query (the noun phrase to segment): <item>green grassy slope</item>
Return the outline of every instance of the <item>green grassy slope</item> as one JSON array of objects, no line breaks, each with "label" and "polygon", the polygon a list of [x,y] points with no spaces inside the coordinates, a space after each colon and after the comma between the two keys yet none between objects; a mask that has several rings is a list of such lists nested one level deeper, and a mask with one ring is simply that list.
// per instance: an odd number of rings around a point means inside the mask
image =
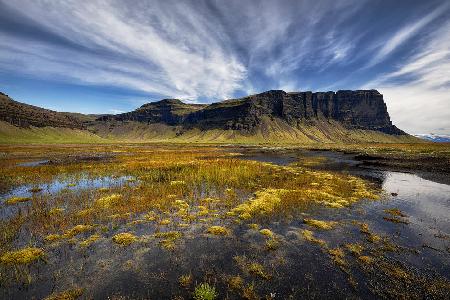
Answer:
[{"label": "green grassy slope", "polygon": [[109,141],[94,134],[86,130],[65,128],[43,127],[37,127],[23,128],[17,127],[5,122],[0,121],[0,144],[30,144],[34,143],[38,144],[69,143],[100,143],[109,142]]},{"label": "green grassy slope", "polygon": [[92,128],[98,135],[112,140],[128,142],[159,142],[214,143],[255,144],[302,144],[325,143],[389,143],[420,142],[417,138],[407,135],[399,136],[386,134],[378,131],[360,130],[351,130],[344,128],[339,122],[324,122],[316,124],[303,124],[297,128],[290,126],[281,119],[273,119],[267,118],[262,120],[261,124],[251,133],[235,130],[228,130],[216,129],[204,130],[196,129],[184,130],[180,127],[164,125],[165,124],[145,124],[136,122],[114,123],[108,123],[98,124]]},{"label": "green grassy slope", "polygon": [[327,143],[412,143],[421,142],[417,138],[407,135],[397,136],[375,131],[361,130],[350,130],[345,128],[337,122],[326,122],[315,124],[303,124],[298,127],[292,127],[282,120],[267,118],[251,133],[235,130],[227,130],[217,129],[205,130],[195,129],[185,130],[180,127],[161,124],[150,124],[135,122],[106,122],[100,123],[86,130],[48,127],[40,127],[20,128],[5,122],[0,122],[0,143],[6,144],[37,143],[43,144],[54,143],[93,143],[126,142],[140,143],[144,142],[185,143],[215,143],[238,144],[304,144]]}]

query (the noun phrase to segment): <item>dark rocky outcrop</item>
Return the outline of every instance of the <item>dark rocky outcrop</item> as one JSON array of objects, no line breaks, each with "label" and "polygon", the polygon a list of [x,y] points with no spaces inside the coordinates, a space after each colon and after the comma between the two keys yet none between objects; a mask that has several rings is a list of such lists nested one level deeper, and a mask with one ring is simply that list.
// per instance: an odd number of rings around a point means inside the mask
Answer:
[{"label": "dark rocky outcrop", "polygon": [[100,118],[99,121],[115,120],[120,121],[134,121],[152,123],[164,123],[170,125],[179,125],[187,129],[198,128],[203,130],[214,129],[226,129],[241,130],[250,132],[261,123],[263,118],[277,118],[283,120],[292,126],[297,127],[304,123],[312,125],[319,122],[334,121],[340,122],[344,127],[351,129],[359,129],[379,131],[389,134],[401,135],[406,134],[392,124],[382,95],[377,90],[362,90],[352,91],[344,90],[336,92],[299,92],[287,93],[281,90],[272,90],[266,92],[238,99],[233,99],[211,104],[207,106],[186,104],[177,99],[166,99],[158,102],[146,104],[133,112]]}]

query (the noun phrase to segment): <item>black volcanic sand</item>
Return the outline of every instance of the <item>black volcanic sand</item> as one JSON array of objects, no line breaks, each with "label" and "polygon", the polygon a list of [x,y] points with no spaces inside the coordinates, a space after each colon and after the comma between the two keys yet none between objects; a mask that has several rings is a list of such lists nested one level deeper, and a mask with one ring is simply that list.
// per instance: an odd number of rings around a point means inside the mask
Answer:
[{"label": "black volcanic sand", "polygon": [[[82,251],[69,243],[54,248],[49,260],[30,267],[30,273],[36,275],[31,284],[15,284],[14,278],[3,279],[0,294],[1,299],[40,299],[71,285],[83,287],[83,298],[107,299],[190,299],[195,284],[208,282],[216,287],[220,299],[275,299],[328,298],[337,299],[360,298],[411,298],[450,299],[450,186],[421,178],[414,174],[366,167],[354,155],[334,152],[284,151],[244,149],[233,149],[243,154],[240,158],[285,165],[313,157],[310,167],[353,174],[371,180],[385,191],[381,201],[361,201],[347,208],[337,209],[318,207],[308,208],[303,217],[338,222],[332,230],[320,230],[304,224],[302,219],[280,217],[258,222],[262,227],[272,230],[278,243],[276,249],[267,250],[266,243],[267,239],[256,230],[242,224],[229,224],[234,233],[226,237],[217,237],[204,234],[194,226],[187,231],[183,239],[177,240],[175,249],[169,251],[160,247],[150,238],[126,247],[111,244],[109,235]],[[146,224],[138,224],[135,232],[150,235],[158,229]],[[314,237],[327,244],[305,240],[300,233],[302,229],[314,231]],[[193,280],[186,288],[179,285],[179,276],[191,273]],[[336,261],[331,250],[342,249],[342,261]],[[236,286],[230,283],[233,276],[241,276],[243,283]],[[17,279],[25,276],[23,270],[17,269]]]}]

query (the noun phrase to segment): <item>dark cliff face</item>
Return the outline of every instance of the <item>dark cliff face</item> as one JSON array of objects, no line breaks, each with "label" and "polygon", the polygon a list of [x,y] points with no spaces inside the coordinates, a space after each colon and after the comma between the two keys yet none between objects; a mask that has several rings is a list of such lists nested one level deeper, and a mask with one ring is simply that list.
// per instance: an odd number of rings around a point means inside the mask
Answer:
[{"label": "dark cliff face", "polygon": [[375,90],[361,91],[316,92],[318,93],[304,92],[287,93],[283,91],[274,90],[236,100],[231,100],[211,105],[204,109],[189,115],[184,122],[187,126],[211,127],[228,129],[249,130],[258,125],[264,117],[283,119],[292,126],[298,126],[305,123],[313,125],[318,122],[330,120],[338,121],[348,128],[380,131],[390,134],[406,134],[391,123],[382,95]]},{"label": "dark cliff face", "polygon": [[173,99],[166,99],[158,102],[146,104],[132,112],[118,115],[101,117],[99,121],[113,120],[118,121],[134,121],[150,123],[162,123],[182,126],[187,129],[194,128],[199,128],[203,130],[212,129],[226,129],[241,130],[250,132],[260,124],[264,118],[272,119],[277,118],[285,121],[292,126],[299,126],[303,124],[315,125],[319,122],[336,121],[348,128],[380,131],[385,133],[401,135],[405,133],[392,125],[383,97],[378,91],[374,90],[340,91],[336,92],[297,92],[289,93],[279,90],[273,90],[239,99],[233,99],[207,105],[199,105],[185,104],[179,100]]}]

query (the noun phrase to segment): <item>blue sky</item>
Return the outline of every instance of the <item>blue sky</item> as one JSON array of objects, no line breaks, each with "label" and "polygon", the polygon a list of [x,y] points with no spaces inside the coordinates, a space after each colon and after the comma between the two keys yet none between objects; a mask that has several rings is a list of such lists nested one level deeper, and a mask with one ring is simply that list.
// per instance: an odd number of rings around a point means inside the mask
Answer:
[{"label": "blue sky", "polygon": [[81,1],[66,1],[0,0],[0,90],[19,101],[61,111],[72,111],[86,113],[114,113],[131,110],[147,102],[169,97],[194,102],[205,103],[252,94],[271,89],[282,89],[286,91],[323,91],[345,89],[378,89],[384,96],[394,124],[411,133],[450,133],[450,1],[444,0],[316,0],[312,1],[262,0],[181,1],[177,0],[153,1]]}]

